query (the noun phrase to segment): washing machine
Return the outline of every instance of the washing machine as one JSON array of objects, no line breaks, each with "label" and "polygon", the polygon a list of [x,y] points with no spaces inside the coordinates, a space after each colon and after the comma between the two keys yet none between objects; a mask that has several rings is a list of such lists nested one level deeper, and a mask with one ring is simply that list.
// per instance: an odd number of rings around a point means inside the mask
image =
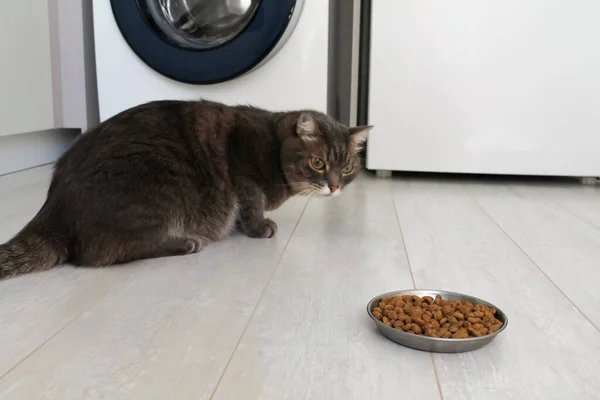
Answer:
[{"label": "washing machine", "polygon": [[329,1],[325,0],[94,0],[93,5],[96,65],[97,73],[100,119],[105,120],[126,109],[152,100],[175,99],[187,100],[204,99],[231,104],[248,104],[272,110],[313,109],[326,112],[328,99]]}]

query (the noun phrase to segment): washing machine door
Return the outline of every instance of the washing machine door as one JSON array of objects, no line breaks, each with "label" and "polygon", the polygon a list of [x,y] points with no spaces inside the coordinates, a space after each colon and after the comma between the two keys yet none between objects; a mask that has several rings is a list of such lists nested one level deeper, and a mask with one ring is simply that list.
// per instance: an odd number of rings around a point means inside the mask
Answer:
[{"label": "washing machine door", "polygon": [[270,58],[283,46],[293,30],[299,18],[304,0],[111,0],[114,17],[123,36],[133,51],[149,66],[161,74],[178,81],[195,84],[213,84],[233,79],[259,66]]}]

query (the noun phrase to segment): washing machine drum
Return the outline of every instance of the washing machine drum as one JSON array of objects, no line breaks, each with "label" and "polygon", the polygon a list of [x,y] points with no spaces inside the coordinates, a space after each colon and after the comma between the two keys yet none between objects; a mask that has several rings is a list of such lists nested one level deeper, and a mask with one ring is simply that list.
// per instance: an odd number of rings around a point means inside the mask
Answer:
[{"label": "washing machine drum", "polygon": [[233,79],[255,68],[272,56],[282,47],[294,28],[301,12],[303,0],[110,0],[115,19],[123,36],[133,51],[149,66],[158,72],[177,81],[195,84],[213,84]]}]

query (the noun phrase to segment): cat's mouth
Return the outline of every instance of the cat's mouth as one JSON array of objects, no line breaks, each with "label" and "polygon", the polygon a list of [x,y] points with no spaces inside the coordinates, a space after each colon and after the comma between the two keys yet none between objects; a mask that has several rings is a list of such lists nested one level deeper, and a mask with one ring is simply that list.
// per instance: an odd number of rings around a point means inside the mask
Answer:
[{"label": "cat's mouth", "polygon": [[340,195],[341,195],[342,189],[341,187],[337,186],[333,186],[325,185],[320,188],[316,193],[321,196],[324,197],[336,197]]},{"label": "cat's mouth", "polygon": [[342,192],[342,187],[336,186],[323,185],[319,185],[314,183],[307,185],[303,184],[297,185],[291,185],[296,195],[309,195],[307,196],[315,195],[327,198],[340,196]]}]

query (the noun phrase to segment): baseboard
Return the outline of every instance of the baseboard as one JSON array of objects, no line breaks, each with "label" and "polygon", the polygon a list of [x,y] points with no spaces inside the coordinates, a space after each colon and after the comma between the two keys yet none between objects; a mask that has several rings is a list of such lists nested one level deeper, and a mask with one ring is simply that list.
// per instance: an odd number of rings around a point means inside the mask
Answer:
[{"label": "baseboard", "polygon": [[81,129],[54,129],[6,136],[0,136],[0,175],[43,165],[56,161],[70,146],[75,138],[81,133]]}]

